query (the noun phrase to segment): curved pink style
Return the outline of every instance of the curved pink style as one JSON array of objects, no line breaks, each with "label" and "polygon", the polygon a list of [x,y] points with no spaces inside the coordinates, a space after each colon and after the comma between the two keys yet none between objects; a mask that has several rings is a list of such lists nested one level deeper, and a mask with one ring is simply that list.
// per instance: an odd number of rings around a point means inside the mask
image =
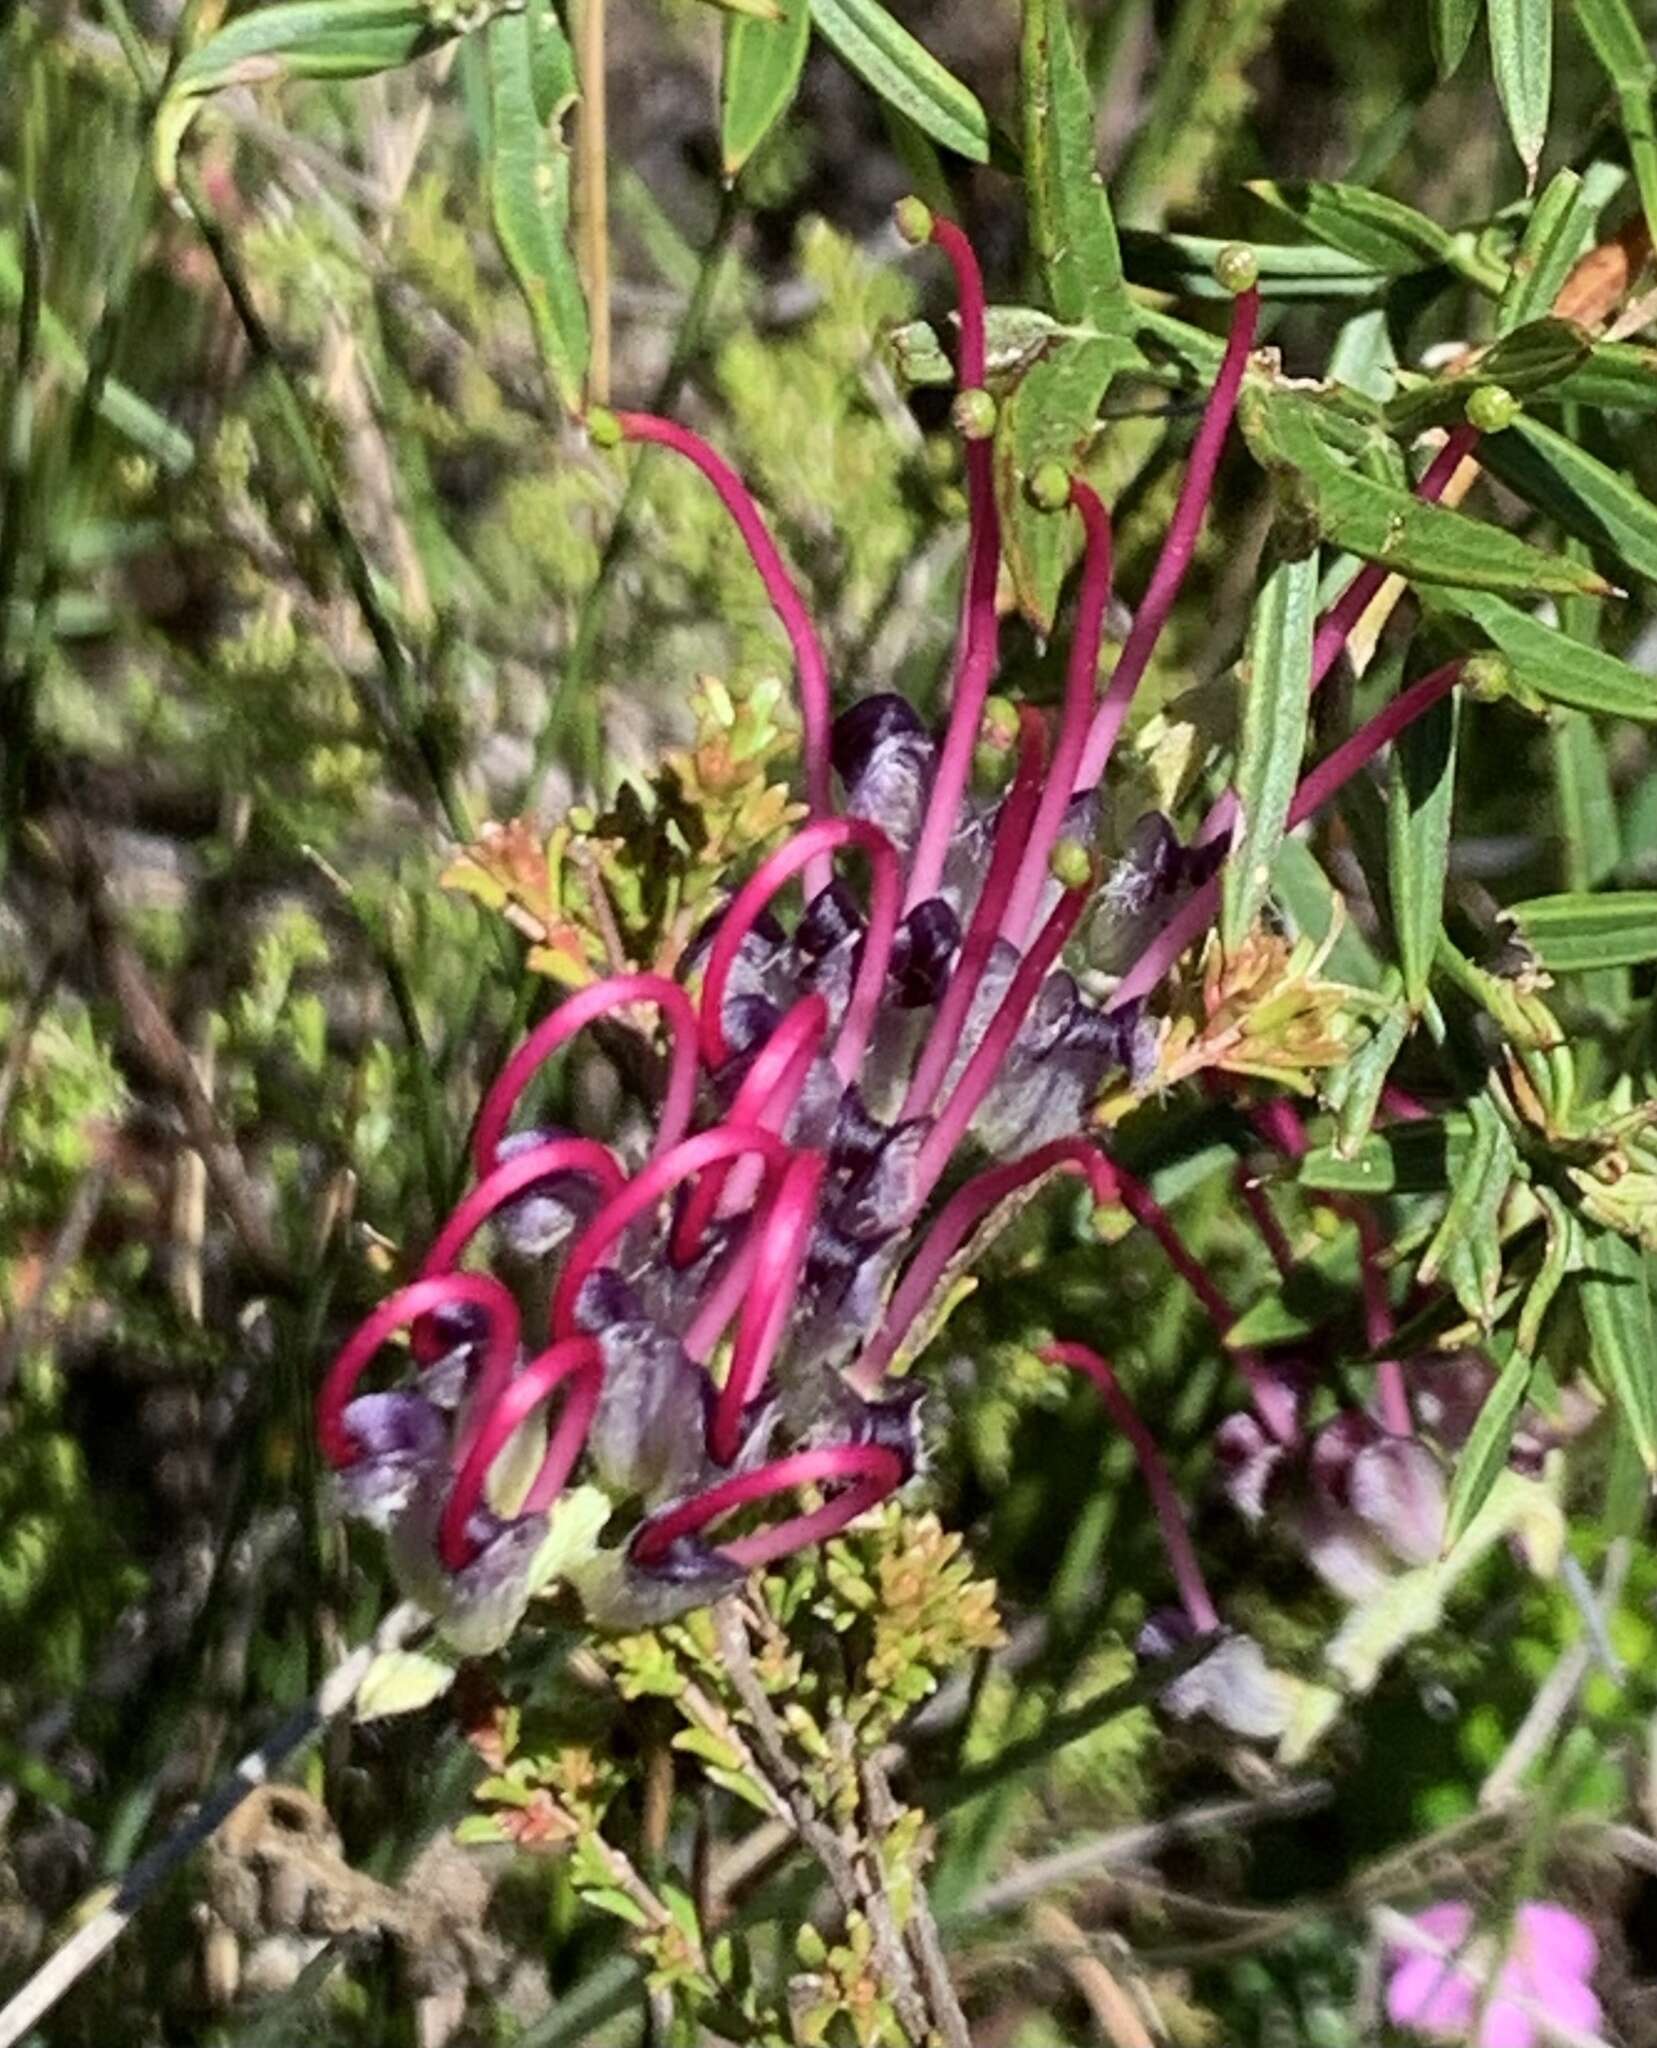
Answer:
[{"label": "curved pink style", "polygon": [[817,1201],[828,1162],[822,1153],[807,1152],[796,1155],[783,1170],[774,1196],[757,1231],[756,1257],[744,1300],[729,1373],[717,1399],[709,1440],[712,1457],[723,1466],[733,1462],[741,1447],[743,1418],[769,1371],[795,1303],[795,1292],[817,1214]]},{"label": "curved pink style", "polygon": [[774,1135],[756,1128],[740,1129],[717,1127],[683,1140],[673,1151],[648,1164],[597,1213],[569,1252],[555,1290],[551,1308],[552,1333],[559,1338],[573,1334],[573,1312],[581,1287],[629,1225],[689,1177],[716,1163],[758,1153],[770,1166],[782,1163],[789,1151]]},{"label": "curved pink style", "polygon": [[1070,1169],[1088,1176],[1096,1201],[1104,1205],[1117,1199],[1116,1170],[1095,1146],[1078,1137],[1054,1139],[1014,1162],[988,1169],[966,1182],[944,1206],[893,1293],[881,1325],[847,1373],[848,1382],[865,1398],[871,1398],[913,1323],[931,1297],[949,1263],[982,1219],[1011,1193],[1050,1172]]},{"label": "curved pink style", "polygon": [[1078,768],[1077,788],[1093,788],[1100,780],[1129,707],[1193,557],[1258,324],[1259,294],[1252,288],[1236,296],[1225,351],[1196,436],[1175,509],[1159,558],[1102,702],[1092,722]]},{"label": "curved pink style", "polygon": [[1048,864],[1072,796],[1096,698],[1099,652],[1111,585],[1112,539],[1110,518],[1099,496],[1078,476],[1071,480],[1071,501],[1083,521],[1085,549],[1075,625],[1068,658],[1066,686],[1058,738],[1030,837],[1001,922],[1001,937],[1022,946],[1048,878]]},{"label": "curved pink style", "polygon": [[815,860],[846,847],[856,847],[869,858],[871,874],[868,922],[846,1013],[831,1058],[843,1081],[855,1074],[872,1031],[888,967],[897,922],[901,881],[898,853],[885,833],[867,820],[835,817],[810,823],[765,860],[739,892],[717,928],[705,971],[700,1011],[703,1058],[710,1068],[720,1067],[730,1055],[722,1018],[726,985],[744,939],[780,887]]},{"label": "curved pink style", "polygon": [[915,1209],[919,1207],[936,1182],[991,1087],[1046,976],[1067,941],[1089,899],[1090,888],[1066,890],[1020,964],[981,1041],[923,1143],[916,1167]]},{"label": "curved pink style", "polygon": [[926,1114],[947,1075],[990,954],[1039,799],[1045,751],[1045,730],[1039,715],[1027,705],[1019,713],[1020,749],[1015,774],[997,820],[990,862],[956,962],[923,1045],[901,1109],[902,1121]]},{"label": "curved pink style", "polygon": [[[936,894],[965,791],[988,685],[997,665],[999,632],[995,600],[1000,558],[999,527],[994,488],[992,443],[987,440],[968,440],[964,453],[969,515],[968,565],[949,717],[911,866],[904,904],[905,911]],[[960,389],[982,388],[987,370],[985,300],[981,272],[968,239],[952,222],[935,219],[931,239],[948,258],[955,276],[960,322],[957,376]]]},{"label": "curved pink style", "polygon": [[611,976],[577,992],[565,1000],[519,1044],[487,1092],[479,1113],[473,1139],[474,1165],[481,1176],[491,1171],[513,1111],[530,1081],[548,1059],[588,1025],[631,1003],[650,1003],[659,1008],[671,1038],[671,1064],[652,1156],[668,1150],[685,1134],[693,1110],[697,1071],[697,1028],[694,1008],[682,986],[653,972]]},{"label": "curved pink style", "polygon": [[882,1446],[839,1445],[796,1452],[750,1473],[737,1475],[646,1521],[633,1541],[633,1561],[646,1570],[661,1562],[676,1541],[695,1534],[732,1512],[812,1483],[844,1484],[846,1490],[818,1508],[721,1547],[721,1554],[743,1569],[758,1567],[837,1533],[903,1483],[903,1466],[896,1453]]},{"label": "curved pink style", "polygon": [[697,435],[674,422],[637,412],[616,412],[615,417],[626,439],[665,446],[692,462],[711,483],[739,531],[792,646],[800,696],[804,762],[810,808],[819,817],[831,816],[833,809],[830,768],[830,696],[826,658],[808,610],[749,491],[731,466]]},{"label": "curved pink style", "polygon": [[624,1176],[610,1151],[596,1140],[563,1136],[540,1143],[506,1159],[471,1188],[448,1217],[421,1264],[421,1278],[450,1270],[472,1237],[495,1212],[534,1183],[559,1173],[578,1173],[594,1178],[608,1201],[623,1187]]},{"label": "curved pink style", "polygon": [[489,1329],[476,1407],[485,1409],[511,1376],[520,1336],[520,1314],[511,1293],[491,1275],[472,1273],[449,1273],[415,1280],[386,1298],[358,1327],[338,1353],[319,1390],[315,1410],[318,1439],[326,1460],[337,1470],[355,1463],[360,1451],[343,1416],[357,1383],[387,1340],[399,1330],[444,1307],[458,1305],[478,1308],[488,1317]]},{"label": "curved pink style", "polygon": [[1043,1359],[1081,1372],[1093,1382],[1112,1422],[1130,1443],[1152,1499],[1163,1541],[1186,1614],[1199,1635],[1218,1631],[1220,1620],[1207,1588],[1188,1530],[1181,1503],[1151,1434],[1123,1390],[1112,1367],[1100,1354],[1083,1344],[1065,1341],[1048,1345],[1040,1352]]},{"label": "curved pink style", "polygon": [[523,1515],[545,1512],[562,1491],[584,1445],[601,1389],[602,1365],[597,1341],[582,1337],[553,1345],[528,1364],[481,1416],[475,1436],[458,1469],[438,1527],[438,1553],[446,1569],[459,1572],[472,1560],[473,1552],[467,1531],[473,1513],[483,1499],[488,1474],[507,1443],[532,1413],[568,1382],[563,1408],[538,1471],[520,1510]]},{"label": "curved pink style", "polygon": [[[780,1133],[787,1122],[826,1036],[829,1012],[824,997],[809,993],[788,1011],[751,1064],[723,1121],[732,1126],[756,1126]],[[671,1256],[678,1265],[689,1263],[700,1249],[705,1230],[716,1212],[730,1169],[722,1166],[709,1169],[685,1200],[672,1242]]]}]

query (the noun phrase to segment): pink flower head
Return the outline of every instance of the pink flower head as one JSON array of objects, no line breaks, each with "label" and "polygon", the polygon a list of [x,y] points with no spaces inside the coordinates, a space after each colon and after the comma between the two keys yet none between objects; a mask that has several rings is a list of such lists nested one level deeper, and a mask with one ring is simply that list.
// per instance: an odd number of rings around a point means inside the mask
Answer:
[{"label": "pink flower head", "polygon": [[1508,1948],[1490,1984],[1495,1943],[1474,1935],[1474,1912],[1465,1902],[1443,1900],[1414,1917],[1413,1924],[1442,1954],[1396,1942],[1390,1949],[1385,2004],[1390,2021],[1428,2040],[1467,2044],[1473,2048],[1548,2048],[1548,2024],[1583,2036],[1598,2028],[1602,2009],[1590,1983],[1599,1955],[1595,1936],[1584,1920],[1557,1903],[1532,1901],[1518,1907]]}]

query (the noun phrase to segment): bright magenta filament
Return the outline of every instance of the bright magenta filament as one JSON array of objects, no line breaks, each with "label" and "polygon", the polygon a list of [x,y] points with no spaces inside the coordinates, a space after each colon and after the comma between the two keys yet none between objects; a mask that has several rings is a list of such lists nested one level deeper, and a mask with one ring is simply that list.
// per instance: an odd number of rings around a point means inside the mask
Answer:
[{"label": "bright magenta filament", "polygon": [[837,1445],[796,1452],[750,1473],[737,1475],[650,1519],[641,1528],[632,1546],[633,1561],[644,1570],[662,1562],[673,1544],[737,1510],[813,1484],[842,1484],[846,1489],[819,1507],[721,1547],[721,1554],[743,1570],[760,1566],[834,1535],[903,1483],[903,1465],[894,1451],[873,1445]]},{"label": "bright magenta filament", "polygon": [[519,1512],[526,1515],[545,1512],[561,1493],[582,1450],[601,1391],[602,1367],[598,1343],[584,1336],[551,1346],[525,1367],[483,1414],[478,1430],[458,1469],[438,1529],[438,1553],[446,1569],[460,1572],[473,1558],[467,1525],[483,1498],[488,1475],[500,1454],[529,1416],[568,1383],[561,1414],[548,1442],[541,1464]]},{"label": "bright magenta filament", "polygon": [[492,1168],[515,1107],[534,1076],[551,1057],[588,1025],[634,1003],[649,1003],[659,1008],[671,1038],[671,1064],[653,1152],[659,1155],[683,1138],[692,1114],[697,1076],[697,1029],[694,1009],[685,990],[662,975],[642,973],[610,977],[574,993],[544,1019],[515,1050],[487,1093],[479,1113],[473,1139],[476,1172],[485,1176]]},{"label": "bright magenta filament", "polygon": [[509,1157],[473,1186],[450,1214],[422,1263],[420,1277],[428,1277],[451,1270],[473,1236],[496,1212],[535,1183],[558,1174],[577,1173],[594,1180],[604,1200],[614,1199],[625,1183],[622,1171],[607,1147],[597,1141],[576,1137],[550,1139]]},{"label": "bright magenta filament", "polygon": [[765,1381],[794,1309],[795,1293],[817,1217],[817,1203],[827,1163],[821,1152],[798,1153],[782,1172],[775,1194],[758,1229],[756,1256],[744,1301],[729,1373],[717,1399],[709,1441],[714,1460],[726,1466],[734,1461],[741,1447],[743,1418]]},{"label": "bright magenta filament", "polygon": [[489,1325],[484,1364],[473,1406],[474,1412],[485,1412],[510,1379],[517,1352],[521,1326],[517,1304],[510,1292],[492,1276],[479,1273],[448,1273],[416,1280],[395,1292],[373,1310],[342,1347],[324,1379],[315,1404],[318,1437],[325,1459],[338,1470],[356,1463],[360,1449],[345,1419],[345,1410],[362,1376],[391,1335],[445,1307],[473,1307],[484,1312]]}]

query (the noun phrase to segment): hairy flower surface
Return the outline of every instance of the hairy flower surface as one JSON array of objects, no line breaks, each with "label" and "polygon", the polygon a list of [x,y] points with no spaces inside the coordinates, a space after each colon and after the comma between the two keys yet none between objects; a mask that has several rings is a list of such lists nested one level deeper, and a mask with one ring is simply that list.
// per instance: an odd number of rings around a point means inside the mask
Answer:
[{"label": "hairy flower surface", "polygon": [[[595,435],[671,448],[713,484],[752,558],[795,653],[804,768],[804,819],[715,905],[666,974],[638,971],[587,982],[516,1049],[484,1101],[475,1132],[476,1179],[408,1284],[370,1316],[330,1369],[319,1399],[320,1438],[351,1510],[387,1530],[407,1585],[473,1642],[509,1632],[536,1578],[551,1507],[578,1474],[594,1480],[614,1509],[602,1570],[584,1589],[604,1617],[644,1623],[717,1596],[749,1570],[832,1534],[906,1482],[918,1459],[918,1388],[887,1373],[973,1235],[1006,1197],[1057,1170],[1084,1173],[1099,1204],[1119,1203],[1150,1230],[1221,1330],[1233,1312],[1147,1192],[1084,1133],[1111,1077],[1141,1083],[1157,1073],[1159,1033],[1144,1005],[1213,916],[1235,806],[1218,805],[1189,849],[1160,816],[1145,818],[1114,861],[1098,855],[1098,792],[1131,702],[1190,563],[1253,342],[1258,296],[1244,288],[1160,558],[1103,694],[1097,678],[1111,583],[1111,521],[1086,481],[1044,470],[1031,494],[1081,527],[1083,552],[1063,702],[1055,719],[997,697],[999,528],[991,468],[983,290],[972,251],[958,229],[907,206],[902,223],[948,257],[960,296],[959,399],[971,527],[948,722],[935,732],[901,696],[868,696],[832,717],[828,659],[753,498],[719,455],[681,425],[640,413],[597,416]],[[546,1061],[598,1021],[659,1033],[666,1059],[653,1143],[642,1159],[564,1132],[513,1128],[518,1104]],[[1191,1629],[1207,1637],[1219,1628],[1155,1450],[1104,1360],[1074,1344],[1046,1354],[1090,1376],[1146,1470]],[[1293,824],[1454,683],[1455,665],[1419,682],[1305,780]],[[1279,1380],[1240,1356],[1267,1441],[1293,1438],[1296,1411]],[[398,1392],[357,1391],[384,1343],[406,1330],[417,1371]],[[1062,962],[1081,936],[1118,977],[1108,995],[1089,994]],[[462,1269],[468,1244],[487,1225],[502,1274]],[[1319,680],[1346,636],[1337,620],[1318,639]]]}]

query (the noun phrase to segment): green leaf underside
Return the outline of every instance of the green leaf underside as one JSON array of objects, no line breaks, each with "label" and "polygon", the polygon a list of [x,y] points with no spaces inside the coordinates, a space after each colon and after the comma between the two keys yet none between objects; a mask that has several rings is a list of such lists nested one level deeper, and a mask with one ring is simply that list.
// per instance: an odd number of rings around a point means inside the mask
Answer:
[{"label": "green leaf underside", "polygon": [[1468,590],[1434,592],[1434,603],[1471,621],[1511,665],[1520,687],[1545,699],[1594,713],[1657,723],[1657,680],[1643,675],[1618,658],[1568,636],[1491,593]]},{"label": "green leaf underside", "polygon": [[1582,972],[1600,968],[1634,966],[1657,958],[1657,891],[1630,891],[1615,894],[1571,893],[1533,899],[1517,904],[1508,913],[1520,938],[1544,968],[1553,973]]},{"label": "green leaf underside", "polygon": [[721,91],[721,148],[724,176],[734,178],[769,135],[795,99],[809,44],[811,17],[810,0],[780,0],[784,19],[773,23],[747,15],[730,15],[725,22]]},{"label": "green leaf underside", "polygon": [[1418,1011],[1426,999],[1441,921],[1451,835],[1455,775],[1458,699],[1452,692],[1404,731],[1392,749],[1388,796],[1389,891],[1407,1002]]},{"label": "green leaf underside", "polygon": [[1290,181],[1256,180],[1247,188],[1275,211],[1299,223],[1319,241],[1365,267],[1387,276],[1402,276],[1446,262],[1452,250],[1451,236],[1438,224],[1409,206],[1358,186],[1319,180]]},{"label": "green leaf underside", "polygon": [[1271,569],[1254,607],[1242,666],[1243,722],[1236,786],[1241,815],[1240,833],[1223,871],[1221,932],[1223,946],[1233,951],[1245,937],[1264,902],[1304,754],[1309,707],[1313,630],[1317,607],[1318,565],[1315,551],[1298,559],[1278,561]]}]

